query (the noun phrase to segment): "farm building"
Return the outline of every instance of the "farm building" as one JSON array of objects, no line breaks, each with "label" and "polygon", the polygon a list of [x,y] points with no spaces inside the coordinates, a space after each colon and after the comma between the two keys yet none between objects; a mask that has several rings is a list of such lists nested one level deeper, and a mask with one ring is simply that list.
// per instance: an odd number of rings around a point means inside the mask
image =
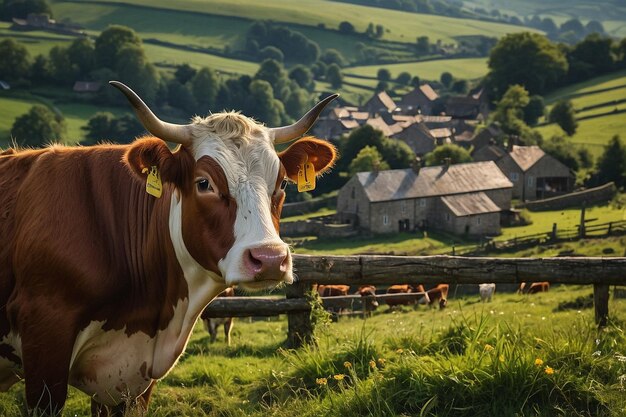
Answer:
[{"label": "farm building", "polygon": [[483,162],[419,168],[357,173],[339,191],[337,203],[337,217],[340,222],[350,223],[362,230],[377,233],[389,233],[422,229],[436,229],[455,233],[475,236],[484,235],[495,235],[500,233],[500,211],[510,209],[512,184],[493,161]]},{"label": "farm building", "polygon": [[569,193],[574,189],[575,177],[569,168],[545,152],[537,146],[519,146],[513,145],[510,151],[499,150],[493,146],[487,147],[473,155],[475,160],[494,160],[498,166],[507,176],[513,184],[513,198],[518,198],[523,201],[541,199]]},{"label": "farm building", "polygon": [[375,115],[383,113],[391,113],[395,111],[397,106],[392,99],[386,92],[383,91],[376,94],[371,98],[361,107],[361,111],[367,112],[371,115]]}]

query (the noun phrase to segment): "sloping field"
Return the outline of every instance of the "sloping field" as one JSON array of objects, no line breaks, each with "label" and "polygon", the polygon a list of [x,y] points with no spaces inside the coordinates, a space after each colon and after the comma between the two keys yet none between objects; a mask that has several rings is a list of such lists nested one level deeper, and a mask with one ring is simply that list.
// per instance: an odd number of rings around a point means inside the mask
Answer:
[{"label": "sloping field", "polygon": [[[451,42],[454,36],[479,35],[498,37],[508,33],[517,32],[529,29],[517,26],[429,15],[422,15],[332,2],[321,0],[303,0],[296,2],[289,0],[272,0],[261,2],[254,0],[183,0],[172,2],[165,0],[137,0],[123,2],[113,1],[84,0],[79,2],[71,2],[76,22],[85,22],[89,27],[89,21],[98,22],[97,11],[92,9],[93,5],[129,4],[154,8],[192,12],[209,15],[234,16],[252,20],[265,20],[311,26],[323,25],[327,28],[337,29],[341,21],[348,21],[354,25],[357,31],[363,32],[369,23],[380,24],[386,27],[385,40],[413,43],[418,36],[428,36],[433,40],[440,39],[445,42]],[[179,29],[187,24],[186,20],[180,21],[175,14],[164,24],[165,28],[178,25]],[[55,9],[70,2],[57,0],[54,4]]]},{"label": "sloping field", "polygon": [[[425,80],[439,80],[442,72],[450,72],[455,78],[466,79],[474,79],[484,76],[488,71],[487,62],[487,58],[466,58],[464,59],[455,59],[424,61],[418,62],[397,64],[381,65],[373,65],[347,68],[343,71],[348,78],[352,74],[356,75],[376,78],[377,72],[381,67],[390,70],[393,80],[402,72],[407,72],[414,76],[416,75]],[[366,84],[368,80],[359,80],[359,84]],[[377,84],[378,80],[371,80],[372,86]]]}]

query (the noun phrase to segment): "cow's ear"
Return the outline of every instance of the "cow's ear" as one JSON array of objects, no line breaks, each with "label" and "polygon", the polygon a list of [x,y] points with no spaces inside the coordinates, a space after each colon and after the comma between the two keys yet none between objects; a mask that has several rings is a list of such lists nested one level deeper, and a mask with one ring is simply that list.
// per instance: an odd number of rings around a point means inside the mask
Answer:
[{"label": "cow's ear", "polygon": [[180,187],[184,187],[192,180],[194,159],[184,147],[180,146],[176,151],[172,152],[163,140],[151,137],[136,140],[125,153],[124,160],[134,174],[138,176],[141,180],[145,181],[148,173],[152,167],[156,167],[163,182],[170,182]]},{"label": "cow's ear", "polygon": [[311,137],[306,137],[297,141],[284,151],[279,153],[279,157],[286,170],[286,176],[293,181],[297,181],[299,166],[307,161],[312,163],[318,176],[329,170],[333,165],[337,157],[337,150],[333,145],[326,141]]}]

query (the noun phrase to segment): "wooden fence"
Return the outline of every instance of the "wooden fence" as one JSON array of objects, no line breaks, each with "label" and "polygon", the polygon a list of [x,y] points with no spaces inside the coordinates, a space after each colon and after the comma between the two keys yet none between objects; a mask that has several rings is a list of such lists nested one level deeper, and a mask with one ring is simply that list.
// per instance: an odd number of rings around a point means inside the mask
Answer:
[{"label": "wooden fence", "polygon": [[217,298],[206,308],[211,317],[244,316],[270,316],[282,314],[288,314],[288,345],[294,347],[310,342],[313,334],[313,324],[311,320],[311,304],[307,294],[314,284],[381,285],[391,285],[400,283],[423,284],[478,284],[483,282],[512,283],[547,281],[552,283],[594,285],[595,321],[600,326],[605,326],[608,318],[609,285],[626,285],[626,257],[608,258],[575,257],[541,258],[514,258],[464,257],[443,255],[410,257],[398,256],[321,256],[293,255],[294,269],[298,277],[295,283],[286,287],[286,299],[255,297],[239,297]]}]

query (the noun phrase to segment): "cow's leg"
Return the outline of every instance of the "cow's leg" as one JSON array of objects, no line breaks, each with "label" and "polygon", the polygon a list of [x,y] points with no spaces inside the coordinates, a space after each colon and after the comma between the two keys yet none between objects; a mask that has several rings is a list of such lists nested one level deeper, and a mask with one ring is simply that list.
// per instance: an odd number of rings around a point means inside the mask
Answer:
[{"label": "cow's leg", "polygon": [[217,336],[217,326],[215,320],[209,320],[209,326],[210,342],[212,343],[216,342]]},{"label": "cow's leg", "polygon": [[231,332],[233,325],[233,321],[235,321],[231,318],[230,318],[228,319],[227,319],[224,325],[224,328],[225,340],[228,346],[230,346],[231,342]]},{"label": "cow's leg", "polygon": [[62,409],[67,398],[69,367],[76,334],[74,320],[67,311],[62,312],[54,309],[55,299],[40,303],[36,300],[30,300],[33,307],[19,312],[19,326],[22,345],[26,398],[27,404],[30,409],[35,409],[44,414],[58,414]]}]

